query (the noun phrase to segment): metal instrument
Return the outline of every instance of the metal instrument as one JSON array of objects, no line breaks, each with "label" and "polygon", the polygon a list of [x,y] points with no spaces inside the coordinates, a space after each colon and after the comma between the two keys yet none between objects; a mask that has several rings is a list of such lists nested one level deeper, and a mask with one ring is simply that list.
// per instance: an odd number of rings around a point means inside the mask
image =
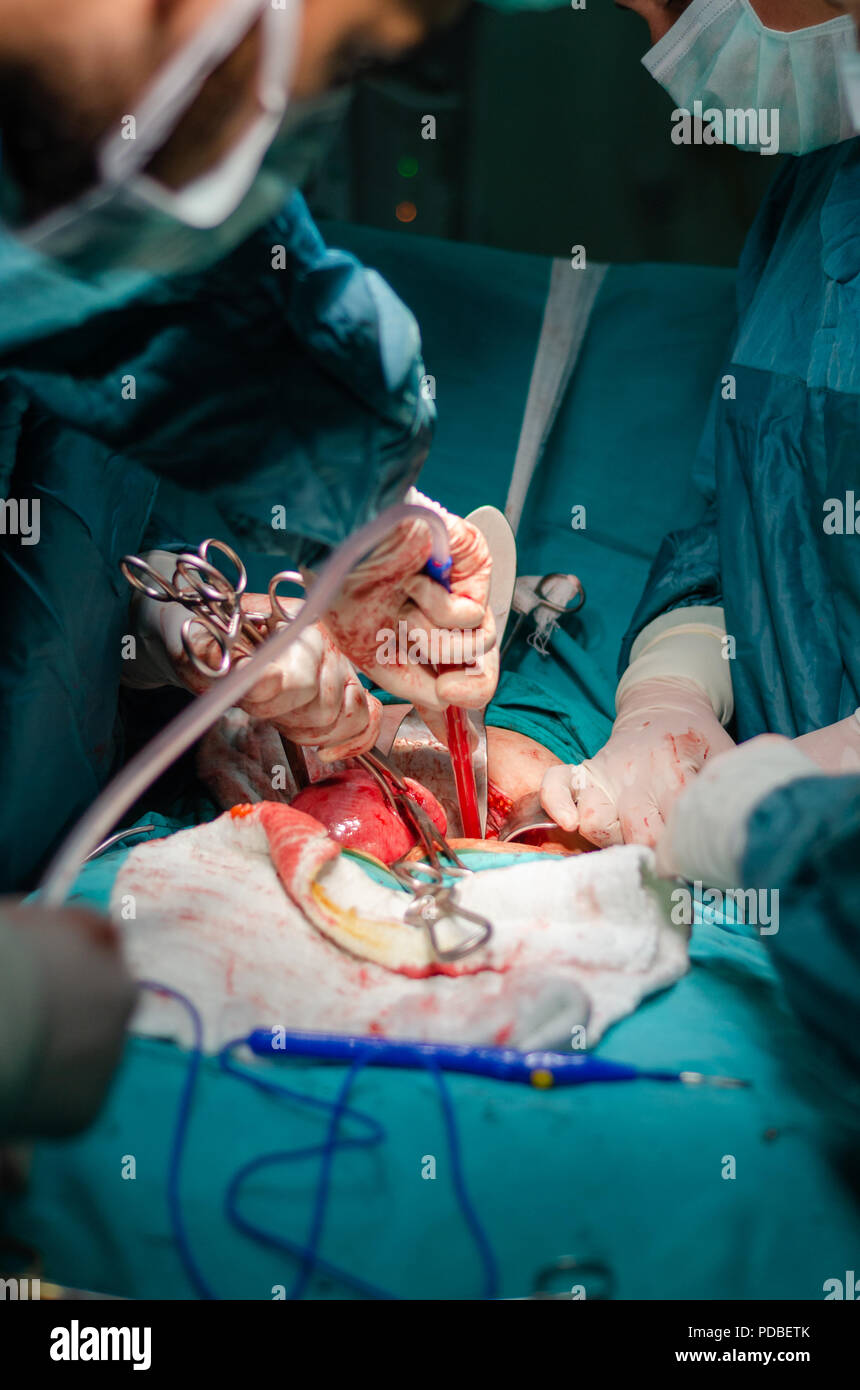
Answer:
[{"label": "metal instrument", "polygon": [[[230,672],[235,655],[248,656],[262,643],[279,622],[289,624],[293,616],[285,608],[277,591],[279,584],[289,582],[303,585],[302,575],[294,571],[282,571],[272,576],[268,588],[270,613],[257,613],[243,610],[241,600],[247,589],[247,571],[239,556],[227,543],[211,538],[202,542],[197,551],[177,554],[173,580],[169,580],[142,557],[129,555],[122,559],[120,567],[125,578],[134,589],[152,599],[167,603],[178,603],[190,611],[181,629],[182,645],[188,659],[198,673],[208,678],[224,677]],[[192,638],[195,628],[200,629],[215,643],[219,656],[218,666],[212,666],[195,648]],[[232,579],[210,558],[216,552],[233,566],[237,575]]]},{"label": "metal instrument", "polygon": [[155,824],[147,824],[133,827],[113,833],[101,842],[86,858],[83,862],[90,862],[124,840],[146,834],[156,829]]},{"label": "metal instrument", "polygon": [[[183,648],[194,669],[208,678],[227,676],[237,655],[247,656],[266,639],[274,625],[293,621],[276,590],[281,583],[303,584],[302,576],[294,571],[281,571],[273,576],[268,587],[270,614],[244,612],[240,601],[247,588],[247,572],[238,554],[225,542],[207,538],[196,551],[177,554],[172,582],[140,556],[124,556],[120,570],[134,589],[159,602],[178,603],[190,611],[180,630]],[[411,793],[405,781],[379,749],[356,759],[374,776],[395,811],[407,820],[417,835],[429,861],[391,866],[397,880],[414,894],[415,900],[405,913],[405,922],[426,928],[435,955],[442,961],[454,961],[484,946],[493,932],[489,920],[458,905],[449,880],[470,873]],[[220,655],[217,668],[211,665],[197,651],[192,640],[195,628],[203,630],[214,642]],[[438,929],[443,919],[450,925],[468,923],[468,928],[452,946],[443,944]],[[230,563],[237,573],[232,581],[210,558],[216,552]],[[486,800],[486,768],[484,763],[484,796]]]},{"label": "metal instrument", "polygon": [[532,1294],[525,1296],[529,1300],[550,1301],[570,1301],[572,1297],[587,1297],[590,1302],[609,1300],[613,1297],[614,1277],[610,1266],[601,1259],[588,1257],[563,1256],[538,1270],[534,1278]]},{"label": "metal instrument", "polygon": [[[463,907],[456,902],[455,885],[448,882],[471,874],[422,806],[417,802],[405,781],[384,754],[375,748],[355,759],[374,777],[393,809],[409,823],[417,835],[428,862],[399,860],[389,867],[399,883],[413,893],[414,901],[404,914],[406,923],[426,928],[434,955],[443,962],[457,961],[486,945],[494,929],[488,919]],[[452,929],[460,922],[469,923],[468,928],[453,945],[443,945],[438,928],[444,920]]]},{"label": "metal instrument", "polygon": [[534,627],[525,640],[543,656],[547,655],[553,630],[562,617],[577,613],[586,601],[585,589],[576,575],[552,572],[543,576],[522,576],[517,579],[513,602],[513,606],[517,616],[501,649],[502,660],[518,635],[527,617],[532,619]]},{"label": "metal instrument", "polygon": [[538,792],[530,792],[515,801],[499,830],[499,841],[516,841],[521,835],[534,830],[557,830],[557,824],[549,817],[543,809]]}]

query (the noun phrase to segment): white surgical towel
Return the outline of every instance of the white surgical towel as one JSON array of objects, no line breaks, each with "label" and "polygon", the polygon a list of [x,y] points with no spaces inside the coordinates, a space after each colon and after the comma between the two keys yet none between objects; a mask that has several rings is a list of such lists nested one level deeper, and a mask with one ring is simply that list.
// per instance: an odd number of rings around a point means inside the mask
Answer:
[{"label": "white surgical towel", "polygon": [[[406,960],[431,959],[422,928],[401,924],[409,896],[373,880],[359,862],[340,852],[316,821],[281,804],[266,803],[133,849],[121,867],[111,894],[111,913],[124,933],[134,974],[179,989],[193,1000],[202,1015],[207,1051],[254,1027],[381,1035],[415,1039],[546,1047],[571,1043],[591,1046],[611,1023],[633,1010],[644,997],[676,981],[687,968],[686,932],[671,924],[649,881],[653,863],[652,852],[632,845],[568,858],[548,857],[480,871],[457,885],[458,901],[493,920],[494,934],[487,948],[429,975],[406,964],[407,974],[377,962],[387,951],[385,931],[407,944]],[[147,994],[133,1026],[143,1033],[177,1034],[176,1009]],[[345,930],[329,930],[329,921],[346,922]],[[365,941],[378,960],[362,958]]]}]

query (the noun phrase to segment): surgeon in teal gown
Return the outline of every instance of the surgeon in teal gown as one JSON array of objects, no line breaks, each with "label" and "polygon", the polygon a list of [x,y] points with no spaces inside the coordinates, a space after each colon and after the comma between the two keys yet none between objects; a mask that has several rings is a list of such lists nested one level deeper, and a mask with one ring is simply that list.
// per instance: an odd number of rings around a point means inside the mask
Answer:
[{"label": "surgeon in teal gown", "polygon": [[[672,1067],[680,1062],[752,1080],[747,1090],[724,1091],[643,1083],[551,1093],[507,1089],[476,1078],[451,1078],[471,1183],[505,1266],[504,1293],[527,1293],[532,1272],[557,1256],[585,1255],[609,1263],[620,1297],[820,1297],[825,1280],[849,1265],[856,1238],[856,1206],[826,1159],[823,1121],[795,1085],[805,1050],[757,940],[699,922],[692,943],[693,970],[672,992],[650,1001],[607,1039],[605,1051],[621,1060]],[[50,1249],[51,1269],[93,1286],[127,1292],[193,1292],[181,1275],[160,1196],[173,1122],[165,1097],[180,1094],[189,1065],[185,1051],[154,1041],[133,1044],[121,1087],[98,1127],[75,1145],[39,1148],[38,1183],[17,1213],[17,1231]],[[420,1076],[365,1075],[361,1105],[386,1119],[391,1138],[382,1151],[338,1161],[336,1207],[326,1228],[326,1252],[368,1275],[416,1295],[471,1296],[477,1286],[477,1268],[440,1164],[440,1181],[415,1185],[417,1152],[444,1153],[444,1132],[428,1112],[430,1085]],[[225,1231],[220,1206],[229,1176],[266,1147],[284,1150],[284,1128],[311,1153],[321,1130],[265,1096],[204,1067],[188,1141],[183,1195],[190,1234],[218,1288],[266,1299],[285,1278],[279,1232],[301,1237],[307,1226],[308,1180],[259,1173],[241,1208],[262,1227],[262,1251]],[[809,797],[824,852],[809,872],[810,828],[799,805],[782,802],[790,820],[772,823],[785,864],[767,869],[772,881],[807,895],[811,923],[837,927],[828,980],[821,979],[822,955],[808,968],[819,984],[801,997],[821,1011],[840,995],[839,950],[851,951],[852,903],[843,895],[844,918],[825,916],[819,867],[841,869],[840,851],[849,814],[831,778],[830,824]],[[435,295],[456,316],[464,282],[489,302],[510,287],[507,310],[518,331],[506,343],[507,357],[532,350],[522,343],[523,285],[533,275],[545,291],[547,266],[530,258],[429,244],[425,252]],[[690,268],[622,268],[606,301],[626,325],[651,290],[655,304]],[[339,1070],[285,1066],[279,1073],[288,1083],[329,1099],[343,1080]],[[120,1151],[138,1154],[138,1182],[120,1183],[106,1156]],[[722,285],[716,272],[698,273],[709,289],[703,299],[717,316]],[[739,1154],[738,1182],[721,1181],[720,1158],[728,1146]],[[607,595],[620,556],[607,545],[600,568]],[[90,885],[112,876],[116,866],[101,862],[85,872]],[[462,432],[485,430],[486,416],[477,411]],[[785,794],[800,802],[806,782],[796,779]],[[320,1281],[315,1290],[332,1297],[340,1286]],[[607,336],[605,323],[596,324],[590,347]],[[795,934],[795,956],[803,960],[804,940]],[[480,261],[491,266],[476,291]],[[603,458],[598,449],[590,461],[595,474]],[[774,841],[762,834],[760,842],[771,855]],[[474,390],[474,361],[464,375]],[[757,807],[755,823],[773,802]]]},{"label": "surgeon in teal gown", "polygon": [[759,212],[741,259],[737,283],[737,329],[714,392],[696,472],[709,505],[703,522],[665,538],[621,651],[616,722],[608,742],[586,762],[547,774],[543,802],[561,822],[602,844],[631,840],[657,843],[662,870],[723,888],[755,887],[780,894],[780,926],[768,941],[800,1014],[856,1065],[860,1057],[856,1020],[860,989],[860,622],[860,154],[839,73],[840,55],[854,47],[853,20],[816,0],[768,8],[765,28],[744,0],[722,7],[700,0],[681,7],[632,0],[626,5],[648,20],[654,46],[643,61],[681,108],[779,108],[787,158]]},{"label": "surgeon in teal gown", "polygon": [[[283,212],[219,265],[204,273],[106,290],[63,276],[0,233],[0,296],[10,307],[0,322],[0,496],[39,500],[41,533],[38,545],[3,536],[0,696],[0,744],[4,749],[4,794],[0,811],[0,881],[6,890],[29,885],[45,856],[111,773],[121,751],[117,711],[123,636],[128,632],[129,589],[118,567],[122,555],[190,539],[175,532],[172,513],[159,507],[159,478],[210,498],[226,529],[247,548],[283,554],[291,564],[310,563],[407,488],[424,459],[432,407],[420,393],[421,364],[414,319],[385,283],[345,254],[326,249],[298,193]],[[286,269],[276,274],[271,268],[271,246],[286,247]],[[272,508],[277,502],[282,527],[272,529]]]},{"label": "surgeon in teal gown", "polygon": [[[284,557],[280,567],[312,566],[363,522],[406,493],[427,452],[434,410],[419,388],[423,371],[416,320],[380,276],[324,244],[296,188],[325,147],[342,101],[335,91],[360,37],[363,58],[391,59],[454,7],[375,0],[360,17],[342,0],[313,10],[234,0],[144,8],[133,16],[82,0],[68,25],[53,26],[52,7],[40,0],[27,7],[0,3],[0,603],[0,750],[0,893],[32,888],[51,853],[124,758],[126,732],[119,714],[119,691],[130,630],[129,589],[118,568],[122,555],[201,541],[176,524],[181,499],[202,499],[216,535],[227,533],[239,547]],[[3,909],[0,919],[0,1046],[0,1135],[80,1124],[103,1091],[130,1002],[130,988],[117,966],[116,941],[96,922],[66,914],[69,950],[53,949],[50,924]],[[75,1056],[96,1076],[82,1104],[57,1109],[62,1049]],[[76,1024],[102,1019],[102,1038],[76,1039]],[[60,988],[66,1008],[50,1004]]]}]

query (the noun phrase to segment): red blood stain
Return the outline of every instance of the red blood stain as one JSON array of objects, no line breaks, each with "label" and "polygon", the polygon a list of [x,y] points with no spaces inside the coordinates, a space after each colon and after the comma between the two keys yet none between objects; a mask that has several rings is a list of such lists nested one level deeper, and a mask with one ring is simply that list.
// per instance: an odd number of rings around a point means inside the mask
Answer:
[{"label": "red blood stain", "polygon": [[498,839],[500,829],[511,810],[514,804],[513,799],[501,790],[495,782],[488,780],[487,804],[487,816],[486,839]]}]

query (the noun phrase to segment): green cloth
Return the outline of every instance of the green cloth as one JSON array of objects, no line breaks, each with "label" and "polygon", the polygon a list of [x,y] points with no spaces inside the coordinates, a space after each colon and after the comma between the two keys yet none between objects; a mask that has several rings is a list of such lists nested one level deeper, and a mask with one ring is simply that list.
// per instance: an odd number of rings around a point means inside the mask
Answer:
[{"label": "green cloth", "polygon": [[[586,588],[586,607],[554,633],[551,656],[544,658],[517,638],[486,721],[526,733],[571,762],[593,754],[605,741],[614,712],[617,661],[620,643],[660,542],[671,526],[693,524],[705,507],[690,475],[710,393],[734,321],[733,279],[729,271],[695,266],[611,266],[597,299],[575,374],[532,484],[518,535],[519,573],[576,572]],[[345,246],[389,279],[420,321],[426,370],[434,377],[438,418],[433,448],[421,474],[421,489],[461,515],[484,503],[504,508],[549,284],[550,262],[545,258],[327,223],[322,230],[332,243]],[[585,506],[585,530],[571,529],[573,506]]]},{"label": "green cloth", "polygon": [[[644,1066],[697,1069],[748,1079],[749,1090],[720,1090],[641,1081],[548,1092],[458,1075],[448,1080],[460,1128],[468,1186],[501,1264],[503,1296],[527,1295],[537,1270],[563,1255],[606,1262],[619,1298],[822,1298],[824,1281],[856,1266],[860,1223],[841,1124],[821,1107],[815,1051],[789,1008],[765,946],[743,930],[707,923],[694,928],[689,975],[610,1030],[599,1054]],[[491,713],[562,748],[594,750],[608,721],[618,645],[660,539],[671,524],[692,524],[699,512],[689,473],[708,392],[730,328],[731,276],[687,267],[613,267],[601,293],[579,366],[538,476],[521,531],[521,571],[573,570],[584,582],[589,601],[547,658],[518,646]],[[340,229],[330,236],[382,270],[422,321],[428,372],[436,374],[439,435],[421,480],[425,490],[459,513],[485,502],[504,503],[549,276],[549,262],[477,248]],[[80,1140],[37,1146],[30,1192],[6,1209],[6,1227],[44,1252],[46,1277],[117,1293],[164,1298],[192,1296],[168,1227],[164,1177],[187,1056],[168,1043],[134,1041],[100,1121]],[[428,1076],[369,1071],[359,1079],[352,1103],[384,1123],[389,1138],[376,1149],[337,1155],[322,1247],[324,1256],[403,1296],[467,1298],[480,1289],[477,1257],[455,1203],[439,1107]],[[257,1092],[204,1065],[184,1163],[183,1208],[193,1249],[219,1294],[264,1300],[296,1274],[292,1260],[235,1233],[222,1214],[225,1188],[236,1167],[260,1153],[322,1142],[324,1118]],[[307,1234],[317,1164],[311,1161],[263,1171],[250,1182],[241,1210],[261,1224],[301,1241]],[[277,1076],[298,1089],[332,1099],[345,1075],[341,1067],[278,1063]],[[116,859],[88,867],[86,889],[103,903],[115,870]],[[587,504],[587,531],[570,531],[570,507]],[[314,1279],[312,1294],[340,1298],[343,1288]],[[122,1179],[123,1155],[136,1157],[136,1179]],[[437,1159],[436,1180],[420,1177],[426,1154]],[[560,708],[559,728],[550,731],[548,710]]]},{"label": "green cloth", "polygon": [[[60,841],[123,760],[126,730],[118,716],[117,693],[128,651],[130,590],[118,567],[122,555],[213,534],[240,546],[281,552],[267,573],[319,557],[404,492],[417,475],[430,441],[433,409],[419,391],[423,370],[415,319],[380,278],[325,245],[298,194],[228,258],[200,275],[161,277],[117,272],[92,281],[69,274],[0,230],[0,496],[10,513],[0,528],[0,742],[4,757],[0,828],[0,892],[31,889]],[[284,269],[272,270],[272,247],[283,248]],[[30,513],[18,525],[19,499]]]},{"label": "green cloth", "polygon": [[[718,1090],[642,1081],[547,1092],[469,1077],[448,1077],[461,1135],[467,1182],[501,1264],[503,1297],[528,1294],[536,1270],[565,1254],[608,1264],[617,1298],[822,1298],[824,1281],[853,1266],[860,1225],[852,1192],[833,1158],[841,1136],[816,1108],[819,1083],[764,946],[741,932],[703,924],[694,928],[691,974],[614,1027],[599,1054],[643,1066],[698,1069],[752,1081],[747,1090]],[[83,1139],[37,1146],[30,1195],[7,1208],[7,1228],[45,1252],[47,1277],[133,1297],[192,1297],[171,1238],[164,1189],[170,1141],[188,1056],[167,1042],[131,1042],[117,1084],[102,1117]],[[376,1149],[337,1156],[322,1255],[370,1281],[408,1297],[470,1298],[480,1289],[478,1261],[455,1204],[441,1115],[431,1081],[424,1075],[368,1071],[359,1079],[351,1104],[384,1124],[388,1139]],[[294,1261],[236,1234],[221,1209],[227,1183],[241,1164],[261,1153],[320,1144],[326,1119],[295,1104],[262,1095],[204,1064],[183,1163],[183,1210],[193,1250],[216,1291],[223,1297],[270,1299],[275,1285],[291,1285]],[[306,1236],[317,1168],[313,1160],[265,1170],[248,1184],[240,1210],[256,1223],[298,1241]],[[344,1076],[343,1068],[283,1062],[274,1073],[284,1085],[332,1100]],[[84,884],[102,902],[117,858],[86,870]],[[310,1292],[319,1298],[350,1295],[332,1281],[314,1279]],[[436,1180],[420,1177],[425,1155],[436,1156]],[[136,1178],[122,1179],[122,1165],[129,1154],[136,1159]]]}]

